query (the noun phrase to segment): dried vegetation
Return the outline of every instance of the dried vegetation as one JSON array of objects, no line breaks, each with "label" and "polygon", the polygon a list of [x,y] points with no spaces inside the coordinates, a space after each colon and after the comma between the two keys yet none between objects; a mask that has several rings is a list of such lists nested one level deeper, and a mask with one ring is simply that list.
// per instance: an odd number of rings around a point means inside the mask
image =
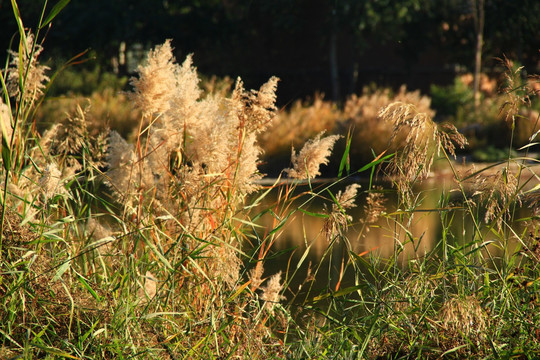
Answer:
[{"label": "dried vegetation", "polygon": [[[257,90],[246,90],[238,78],[233,87],[212,85],[204,92],[190,55],[180,65],[176,62],[170,40],[150,51],[146,62],[130,82],[134,90],[121,99],[124,116],[138,124],[131,136],[97,124],[101,113],[76,104],[60,122],[40,133],[32,123],[45,94],[48,69],[36,61],[42,47],[30,33],[20,33],[20,51],[10,53],[9,68],[1,73],[2,193],[0,255],[0,357],[135,358],[307,358],[336,356],[346,358],[439,358],[447,356],[475,358],[507,358],[540,354],[538,286],[540,277],[539,176],[527,161],[508,159],[493,179],[485,175],[486,168],[469,174],[459,174],[451,157],[468,142],[453,125],[435,123],[428,99],[418,93],[377,91],[350,98],[343,111],[317,97],[312,107],[297,103],[289,113],[278,112],[275,104],[278,79],[273,77]],[[309,289],[303,299],[288,286],[308,253],[285,271],[265,272],[265,265],[289,220],[300,214],[323,219],[317,234],[327,240],[323,258],[330,258],[342,251],[341,263],[328,266],[335,271],[321,289],[315,290],[323,262],[310,267],[301,286]],[[376,135],[367,146],[381,154],[361,171],[372,172],[367,190],[354,183],[333,194],[331,184],[316,188],[311,180],[319,175],[340,136],[331,132],[350,125],[354,145],[369,132]],[[294,146],[306,141],[301,151],[292,150],[291,166],[283,170],[275,184],[264,190],[260,184],[261,139],[272,155],[270,144],[275,138]],[[443,192],[436,209],[420,210],[423,197],[414,186],[428,176],[437,157],[446,160],[456,182],[451,194]],[[439,214],[440,238],[435,248],[402,264],[397,261],[407,242],[418,249],[425,235],[416,233],[412,224],[422,211]],[[357,239],[383,222],[395,246],[393,257],[383,258],[374,250],[356,254],[346,229],[358,229]],[[504,118],[514,127],[535,87],[517,87],[516,73],[508,70]],[[387,206],[387,191],[371,185],[376,168],[384,163],[398,199],[396,210]],[[367,196],[363,219],[355,219],[348,213],[360,193]],[[524,203],[533,209],[527,219],[516,219],[516,209]],[[279,199],[262,210],[258,207],[272,189]],[[314,211],[308,206],[315,200],[325,202],[326,209]],[[526,149],[535,146],[536,124],[529,135]],[[456,217],[464,218],[459,238],[453,225]],[[272,224],[264,228],[257,220],[268,215]],[[348,144],[339,171],[347,169]],[[312,140],[296,136],[290,129],[309,134]],[[316,239],[305,238],[308,252]],[[531,174],[525,183],[520,175],[525,171]],[[473,180],[473,194],[464,186]],[[355,281],[345,288],[346,275]],[[396,155],[383,155],[387,148]]]}]

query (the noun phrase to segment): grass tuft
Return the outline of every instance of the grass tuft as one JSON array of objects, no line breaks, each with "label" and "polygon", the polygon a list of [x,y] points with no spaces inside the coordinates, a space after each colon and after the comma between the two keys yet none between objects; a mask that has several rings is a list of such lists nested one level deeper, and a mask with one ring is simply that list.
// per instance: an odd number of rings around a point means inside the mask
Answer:
[{"label": "grass tuft", "polygon": [[[190,55],[179,65],[173,57],[170,40],[152,50],[131,83],[133,90],[110,105],[122,120],[138,122],[132,136],[103,127],[103,112],[75,101],[62,122],[35,124],[54,76],[38,62],[43,38],[24,30],[15,0],[11,3],[20,28],[20,39],[0,77],[2,88],[0,110],[2,129],[0,282],[0,358],[142,359],[301,358],[534,358],[540,356],[540,222],[538,161],[527,152],[536,145],[537,125],[531,127],[520,158],[509,155],[502,162],[464,172],[453,156],[467,141],[454,125],[434,122],[428,99],[402,89],[394,96],[382,91],[351,99],[346,106],[349,121],[362,125],[361,132],[384,127],[384,146],[371,162],[356,171],[349,161],[357,133],[349,130],[337,180],[329,184],[316,179],[341,135],[321,135],[340,116],[332,105],[316,98],[313,109],[296,104],[297,119],[312,119],[320,125],[299,153],[292,151],[292,168],[282,170],[276,180],[266,186],[259,166],[262,150],[258,141],[284,129],[275,106],[278,78],[272,77],[257,90],[246,90],[241,79],[203,90]],[[534,102],[534,86],[521,86],[519,71],[507,64],[507,84],[501,109],[514,137],[522,109]],[[442,163],[453,183],[442,191],[434,203],[429,201],[434,162]],[[51,22],[67,1],[59,1],[37,29]],[[302,247],[285,245],[289,229],[301,236]],[[359,249],[374,232],[382,234],[376,247]],[[424,216],[434,216],[433,229],[420,228]],[[272,269],[272,262],[287,256],[286,266],[279,270]],[[361,219],[351,216],[355,206],[363,210]],[[381,248],[383,241],[392,244],[389,253]],[[353,180],[365,175],[366,183],[356,184]],[[378,185],[378,173],[389,181]],[[366,198],[364,207],[356,201]]]}]

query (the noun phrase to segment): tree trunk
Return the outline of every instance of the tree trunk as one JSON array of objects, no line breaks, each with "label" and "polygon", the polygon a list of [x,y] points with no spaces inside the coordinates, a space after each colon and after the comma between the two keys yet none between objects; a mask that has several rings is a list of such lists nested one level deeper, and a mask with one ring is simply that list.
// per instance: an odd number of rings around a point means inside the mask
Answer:
[{"label": "tree trunk", "polygon": [[482,59],[483,39],[484,17],[484,0],[473,0],[473,8],[475,25],[476,37],[475,59],[474,78],[473,88],[474,100],[474,107],[476,113],[479,107],[480,101],[480,93],[479,89],[480,83],[481,63]]}]

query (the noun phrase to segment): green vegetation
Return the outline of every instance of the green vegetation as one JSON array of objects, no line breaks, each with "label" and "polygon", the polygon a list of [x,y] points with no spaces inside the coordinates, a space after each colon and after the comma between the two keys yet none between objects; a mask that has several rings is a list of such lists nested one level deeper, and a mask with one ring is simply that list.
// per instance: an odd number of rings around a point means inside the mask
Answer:
[{"label": "green vegetation", "polygon": [[[105,90],[92,94],[89,100],[70,99],[66,117],[44,100],[56,76],[37,60],[41,52],[40,33],[67,2],[63,1],[49,13],[44,12],[35,33],[27,32],[16,10],[19,33],[5,69],[0,72],[1,178],[0,287],[0,358],[136,359],[309,358],[433,358],[532,359],[540,356],[540,178],[538,161],[527,153],[538,146],[538,116],[527,118],[528,128],[518,125],[536,95],[533,82],[524,82],[509,61],[498,114],[510,132],[506,159],[480,169],[463,169],[452,159],[468,142],[453,124],[435,122],[428,98],[416,92],[375,90],[350,98],[343,110],[317,97],[312,106],[300,103],[276,117],[277,77],[272,77],[257,90],[246,90],[239,78],[231,88],[229,81],[206,81],[204,92],[190,55],[180,64],[176,63],[169,40],[150,51],[128,94],[116,98]],[[307,249],[299,261],[278,272],[267,272],[283,230],[299,214],[324,220],[318,236],[328,241],[322,260],[301,280],[299,271],[316,239],[305,237]],[[287,145],[305,143],[271,186],[263,187],[258,167],[264,146],[284,134],[285,123],[311,130],[310,139],[286,138]],[[435,209],[421,208],[424,194],[415,186],[431,176],[433,162],[448,169],[455,184],[443,192]],[[408,255],[406,248],[420,249],[424,238],[412,226],[426,211],[438,214],[441,236],[432,250]],[[375,249],[358,254],[352,245],[374,227],[383,226],[394,245],[392,256],[384,257]],[[366,165],[355,167],[350,160],[358,143],[369,135],[381,147]],[[342,147],[335,166],[338,179],[333,184],[314,185],[334,147]],[[364,219],[352,219],[348,213],[359,196],[367,197]],[[99,122],[107,116],[113,124],[136,122],[120,133]],[[392,189],[379,189],[374,183],[379,174],[392,182]],[[386,198],[391,191],[399,198],[395,209],[386,208]],[[327,260],[340,271],[321,278]],[[370,180],[365,189],[351,182],[360,174]],[[295,294],[289,284],[299,279],[305,292]],[[355,238],[348,238],[346,229],[355,223],[359,230]],[[261,208],[271,191],[278,193],[277,200]],[[514,159],[510,150],[518,143],[522,156]],[[532,209],[526,217],[517,217],[519,207]],[[333,255],[342,251],[345,259],[338,265]],[[271,226],[260,225],[262,217],[271,218]],[[312,205],[317,202],[327,205],[323,210]],[[265,156],[281,152],[280,145]]]}]

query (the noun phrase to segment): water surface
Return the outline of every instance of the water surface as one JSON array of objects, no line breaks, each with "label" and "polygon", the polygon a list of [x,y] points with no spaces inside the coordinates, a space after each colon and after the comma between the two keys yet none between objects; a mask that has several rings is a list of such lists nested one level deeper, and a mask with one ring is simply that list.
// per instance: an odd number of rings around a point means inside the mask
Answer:
[{"label": "water surface", "polygon": [[[256,220],[261,227],[257,231],[260,241],[279,224],[280,220],[291,214],[286,224],[273,234],[274,243],[265,263],[265,277],[281,271],[290,283],[289,298],[305,286],[311,286],[319,292],[354,285],[355,281],[353,272],[342,272],[350,258],[349,250],[364,258],[373,257],[385,260],[393,259],[402,267],[411,266],[415,261],[421,262],[427,254],[435,250],[442,256],[442,240],[455,247],[469,244],[479,238],[472,221],[464,207],[463,196],[459,191],[452,190],[454,183],[447,179],[432,179],[415,188],[416,205],[413,211],[404,211],[404,205],[399,203],[397,192],[389,182],[380,182],[371,186],[379,188],[385,199],[386,214],[373,223],[367,225],[367,209],[366,198],[370,185],[368,181],[361,181],[355,208],[346,210],[352,220],[346,232],[346,240],[329,241],[324,233],[326,217],[332,205],[332,196],[325,189],[331,184],[316,184],[311,190],[309,186],[298,186],[289,198],[306,192],[286,208],[275,205],[279,194],[285,192],[285,187],[272,190],[258,209],[273,209]],[[504,239],[480,223],[482,230],[482,242],[493,242],[483,250],[492,258],[499,258],[510,251],[499,246]],[[510,246],[514,247],[520,242],[515,238],[524,235],[525,223],[517,221],[512,226],[516,233],[506,233]],[[513,219],[528,218],[531,214],[530,208],[516,208]],[[334,195],[348,184],[342,183],[329,188]],[[306,282],[308,275],[316,273],[316,281]],[[483,219],[482,208],[477,217]],[[300,206],[302,210],[290,212]]]}]

